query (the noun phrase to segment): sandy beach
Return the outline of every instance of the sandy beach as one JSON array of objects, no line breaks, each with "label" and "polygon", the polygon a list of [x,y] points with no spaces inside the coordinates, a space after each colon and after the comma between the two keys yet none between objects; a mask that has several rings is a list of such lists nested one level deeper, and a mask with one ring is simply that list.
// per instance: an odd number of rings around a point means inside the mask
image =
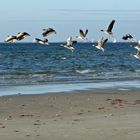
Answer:
[{"label": "sandy beach", "polygon": [[98,90],[96,91],[83,91],[64,93],[59,93],[36,95],[25,95],[3,96],[0,97],[0,138],[3,140],[28,140],[32,139],[41,140],[86,140],[133,140],[138,140],[140,137],[140,91],[138,90],[123,91],[111,90]]}]

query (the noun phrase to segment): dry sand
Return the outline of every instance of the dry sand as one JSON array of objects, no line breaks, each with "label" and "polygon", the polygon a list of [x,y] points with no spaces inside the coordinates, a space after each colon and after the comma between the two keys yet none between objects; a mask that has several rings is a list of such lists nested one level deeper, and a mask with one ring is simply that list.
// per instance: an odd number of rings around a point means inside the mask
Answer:
[{"label": "dry sand", "polygon": [[140,90],[123,91],[107,90],[103,90],[101,91],[90,91],[66,93],[39,95],[26,95],[4,96],[0,97],[0,139],[3,140],[67,140],[140,140]]}]

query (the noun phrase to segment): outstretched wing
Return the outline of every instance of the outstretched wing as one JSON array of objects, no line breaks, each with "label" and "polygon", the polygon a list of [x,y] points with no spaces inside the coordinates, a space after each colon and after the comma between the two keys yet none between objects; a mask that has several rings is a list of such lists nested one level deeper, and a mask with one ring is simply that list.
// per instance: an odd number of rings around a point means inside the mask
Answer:
[{"label": "outstretched wing", "polygon": [[73,40],[72,43],[75,44],[78,42],[75,40]]},{"label": "outstretched wing", "polygon": [[42,34],[43,36],[47,36],[53,33],[57,34],[56,33],[56,31],[55,30],[51,28],[46,28],[48,29],[43,29],[43,33]]},{"label": "outstretched wing", "polygon": [[102,48],[108,40],[109,39],[104,39],[103,41]]},{"label": "outstretched wing", "polygon": [[36,38],[34,39],[38,42],[43,40],[40,40],[42,39]]},{"label": "outstretched wing", "polygon": [[85,36],[84,32],[82,32],[84,31],[80,29],[79,31],[81,38],[84,38]]},{"label": "outstretched wing", "polygon": [[122,39],[126,40],[134,38],[133,37],[133,36],[129,34],[127,34],[123,36]]},{"label": "outstretched wing", "polygon": [[107,29],[107,32],[111,32],[115,22],[115,20],[112,20]]},{"label": "outstretched wing", "polygon": [[88,31],[88,29],[86,29],[85,33],[85,37],[87,35]]}]

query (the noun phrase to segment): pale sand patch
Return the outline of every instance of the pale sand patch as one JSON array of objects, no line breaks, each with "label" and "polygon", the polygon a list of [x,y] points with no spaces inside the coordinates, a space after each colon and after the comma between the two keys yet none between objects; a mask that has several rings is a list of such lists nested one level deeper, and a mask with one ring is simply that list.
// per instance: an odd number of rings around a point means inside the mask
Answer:
[{"label": "pale sand patch", "polygon": [[138,140],[140,137],[140,91],[121,91],[105,90],[100,91],[86,91],[69,93],[38,95],[24,95],[10,96],[0,97],[0,138],[3,140],[31,140],[29,139],[43,140],[81,140]]}]

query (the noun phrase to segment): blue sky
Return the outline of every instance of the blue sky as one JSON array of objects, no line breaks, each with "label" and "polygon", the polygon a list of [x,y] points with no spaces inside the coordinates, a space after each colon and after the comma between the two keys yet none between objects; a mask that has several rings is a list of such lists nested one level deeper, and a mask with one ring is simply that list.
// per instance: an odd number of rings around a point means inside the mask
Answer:
[{"label": "blue sky", "polygon": [[51,41],[62,41],[66,40],[68,36],[77,36],[79,28],[85,29],[89,28],[89,32],[88,36],[90,40],[97,40],[103,35],[100,31],[100,29],[105,28],[112,19],[116,19],[116,22],[113,30],[117,40],[121,41],[121,36],[126,33],[130,33],[136,37],[136,38],[140,39],[140,32],[139,34],[140,28],[140,0],[94,0],[43,0],[22,0],[24,1],[16,0],[0,0],[1,7],[0,10],[0,42],[2,42],[7,35],[11,34],[15,34],[20,31],[25,31],[29,32],[32,36],[24,41],[30,42],[36,37],[42,38],[41,33],[42,28],[51,27],[55,29],[59,33],[55,36],[50,36],[49,39]]}]

